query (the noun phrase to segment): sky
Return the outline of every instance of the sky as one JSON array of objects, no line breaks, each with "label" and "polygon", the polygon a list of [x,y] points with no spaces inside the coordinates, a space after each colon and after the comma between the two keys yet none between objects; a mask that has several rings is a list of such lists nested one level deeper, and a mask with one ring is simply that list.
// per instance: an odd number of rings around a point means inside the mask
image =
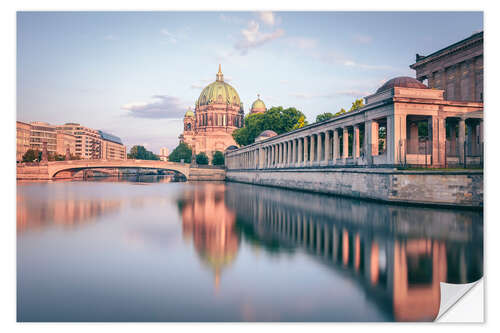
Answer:
[{"label": "sky", "polygon": [[121,137],[128,150],[134,145],[142,145],[158,154],[161,147],[176,148],[183,127],[182,118],[188,107],[193,107],[203,87],[214,81],[220,63],[225,81],[236,88],[247,114],[258,93],[267,106],[295,107],[303,112],[311,124],[319,113],[348,109],[354,100],[371,94],[388,79],[398,76],[416,76],[408,66],[415,62],[415,54],[426,55],[483,30],[483,12],[220,12],[216,11],[194,12],[171,11],[167,12],[17,12],[17,121],[43,121],[53,124],[76,122],[85,126],[106,131]]}]

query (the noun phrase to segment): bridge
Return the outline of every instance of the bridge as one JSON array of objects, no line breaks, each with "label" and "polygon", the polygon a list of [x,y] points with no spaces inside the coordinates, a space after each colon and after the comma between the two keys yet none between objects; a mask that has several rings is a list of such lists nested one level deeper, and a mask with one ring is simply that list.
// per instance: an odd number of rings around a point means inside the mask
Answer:
[{"label": "bridge", "polygon": [[20,163],[17,167],[17,179],[44,179],[48,180],[73,178],[76,173],[83,170],[94,169],[109,169],[113,168],[142,169],[157,169],[173,171],[177,172],[185,176],[187,180],[225,180],[225,170],[222,168],[204,166],[204,167],[189,164],[164,161],[142,160],[137,160],[129,159],[127,160],[81,160],[59,161],[51,161],[43,163],[31,164]]}]

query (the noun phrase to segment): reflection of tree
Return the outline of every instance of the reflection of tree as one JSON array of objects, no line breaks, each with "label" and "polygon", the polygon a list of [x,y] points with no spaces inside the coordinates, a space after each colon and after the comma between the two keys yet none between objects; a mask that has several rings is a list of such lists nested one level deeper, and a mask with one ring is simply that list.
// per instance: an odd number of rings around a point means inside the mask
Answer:
[{"label": "reflection of tree", "polygon": [[216,288],[219,284],[221,271],[226,267],[232,263],[236,256],[239,245],[239,238],[235,228],[235,214],[225,206],[224,197],[224,184],[207,184],[203,186],[203,191],[198,189],[193,192],[185,193],[184,197],[177,202],[182,215],[182,225],[184,238],[188,239],[192,237],[196,251],[207,265],[214,271]]}]

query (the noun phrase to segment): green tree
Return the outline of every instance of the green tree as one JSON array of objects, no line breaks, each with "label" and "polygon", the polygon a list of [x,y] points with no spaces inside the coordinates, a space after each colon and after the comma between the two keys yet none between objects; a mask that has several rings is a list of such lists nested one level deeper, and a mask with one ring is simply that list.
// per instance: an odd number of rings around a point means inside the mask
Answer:
[{"label": "green tree", "polygon": [[299,119],[297,123],[292,127],[292,130],[295,130],[303,127],[308,123],[305,121],[305,117],[303,114]]},{"label": "green tree", "polygon": [[316,120],[316,122],[320,122],[325,121],[329,119],[334,117],[335,115],[329,112],[327,112],[317,115]]},{"label": "green tree", "polygon": [[23,162],[32,162],[37,159],[39,160],[39,151],[31,149],[28,149],[24,155],[23,156]]},{"label": "green tree", "polygon": [[253,143],[256,137],[265,130],[273,130],[279,135],[293,130],[296,125],[303,116],[302,125],[303,126],[307,125],[304,114],[300,111],[293,107],[285,109],[282,106],[270,108],[267,112],[247,115],[244,122],[245,126],[234,131],[232,135],[235,140],[239,145],[244,146]]},{"label": "green tree", "polygon": [[200,165],[208,165],[208,157],[205,152],[200,152],[200,153],[196,155],[196,163]]},{"label": "green tree", "polygon": [[212,161],[212,165],[224,165],[225,161],[225,158],[223,153],[219,151],[215,151],[213,155]]},{"label": "green tree", "polygon": [[188,144],[182,142],[168,155],[168,160],[174,162],[180,162],[182,158],[183,159],[185,163],[191,163],[192,155],[192,150]]},{"label": "green tree", "polygon": [[149,160],[159,160],[160,158],[152,152],[147,150],[146,148],[140,145],[135,145],[130,149],[130,153],[126,156],[130,159]]},{"label": "green tree", "polygon": [[349,111],[347,112],[351,112],[359,109],[364,106],[364,104],[363,99],[356,99],[352,104],[352,105]]}]

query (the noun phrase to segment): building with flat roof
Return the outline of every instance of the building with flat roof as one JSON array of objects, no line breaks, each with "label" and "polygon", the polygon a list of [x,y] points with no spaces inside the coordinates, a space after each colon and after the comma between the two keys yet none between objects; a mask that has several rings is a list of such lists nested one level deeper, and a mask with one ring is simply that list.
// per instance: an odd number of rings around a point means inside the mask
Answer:
[{"label": "building with flat roof", "polygon": [[75,156],[76,154],[76,143],[77,137],[74,135],[63,131],[59,129],[56,130],[57,145],[56,152],[58,155],[62,155],[65,156],[68,149],[71,156]]},{"label": "building with flat roof", "polygon": [[168,161],[169,149],[167,147],[163,147],[161,148],[160,149],[160,155],[159,153],[160,160],[164,161]]},{"label": "building with flat roof", "polygon": [[20,121],[16,121],[16,161],[18,162],[22,161],[24,155],[30,148],[30,139],[31,125]]},{"label": "building with flat roof", "polygon": [[483,102],[483,31],[475,33],[469,37],[426,56],[416,55],[416,62],[409,67],[416,71],[416,79],[422,82],[426,81],[429,88],[444,90],[444,99],[449,100],[462,101]]},{"label": "building with flat roof", "polygon": [[57,148],[57,137],[56,126],[52,125],[48,123],[39,121],[35,121],[30,123],[31,127],[30,134],[30,148],[34,150],[43,151],[43,143],[46,142],[47,144],[47,152],[50,154],[56,154]]},{"label": "building with flat roof", "polygon": [[112,160],[124,160],[127,158],[126,149],[122,142],[120,138],[114,135],[98,130],[101,137],[101,159]]}]

